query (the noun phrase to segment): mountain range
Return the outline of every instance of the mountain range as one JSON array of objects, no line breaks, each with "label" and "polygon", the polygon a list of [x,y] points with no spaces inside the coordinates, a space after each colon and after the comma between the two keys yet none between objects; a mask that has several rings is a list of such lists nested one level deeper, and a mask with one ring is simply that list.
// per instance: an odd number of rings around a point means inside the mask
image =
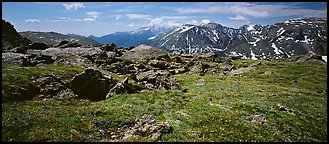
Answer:
[{"label": "mountain range", "polygon": [[45,43],[49,45],[56,45],[62,41],[66,40],[67,41],[75,41],[81,44],[82,45],[96,45],[94,46],[100,45],[100,43],[92,39],[85,37],[73,34],[70,34],[66,35],[54,32],[38,32],[30,31],[26,31],[24,32],[19,32],[20,35],[32,41],[33,42],[40,42]]},{"label": "mountain range", "polygon": [[103,44],[106,44],[113,43],[119,47],[126,47],[137,46],[142,44],[146,44],[149,45],[153,39],[157,37],[161,37],[164,33],[170,30],[170,28],[164,27],[160,27],[154,25],[147,27],[143,27],[134,31],[124,32],[117,32],[106,35],[99,37],[94,36],[92,35],[87,37],[90,38],[91,38]]},{"label": "mountain range", "polygon": [[175,51],[185,53],[203,52],[208,51],[231,56],[237,56],[254,59],[273,58],[285,58],[297,55],[311,53],[326,55],[327,51],[327,23],[326,18],[305,18],[301,19],[293,19],[271,25],[245,25],[237,29],[232,28],[213,23],[204,24],[199,26],[195,25],[185,24],[180,27],[173,29],[162,36],[152,41],[151,45],[171,52]]},{"label": "mountain range", "polygon": [[[198,52],[214,52],[219,55],[228,56],[236,56],[244,58],[259,59],[273,58],[277,59],[282,58],[288,58],[295,55],[300,55],[310,53],[314,53],[322,55],[327,55],[327,18],[297,18],[269,25],[244,25],[239,28],[230,28],[217,23],[210,23],[198,25],[185,24],[179,27],[173,28],[169,28],[154,26],[144,27],[134,31],[126,32],[116,32],[100,37],[90,36],[86,37],[75,34],[63,34],[52,32],[35,32],[27,31],[18,33],[22,36],[16,35],[16,37],[3,42],[3,46],[16,40],[21,41],[26,44],[33,42],[43,42],[49,45],[55,45],[64,40],[71,41],[76,41],[84,45],[96,45],[113,43],[119,47],[129,47],[144,44],[163,49],[169,52],[179,52],[188,54]],[[17,31],[12,27],[13,31]],[[8,38],[8,36],[2,36]],[[15,47],[13,44],[11,47]]]}]

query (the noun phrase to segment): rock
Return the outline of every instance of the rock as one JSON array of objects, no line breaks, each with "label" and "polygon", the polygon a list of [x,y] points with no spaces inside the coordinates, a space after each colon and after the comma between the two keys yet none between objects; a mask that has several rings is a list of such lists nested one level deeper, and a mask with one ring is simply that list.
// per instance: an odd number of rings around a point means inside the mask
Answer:
[{"label": "rock", "polygon": [[252,64],[248,67],[254,67],[261,64],[261,62],[257,62]]},{"label": "rock", "polygon": [[27,54],[27,46],[19,46],[21,47],[16,47],[10,50],[9,52],[18,53]]},{"label": "rock", "polygon": [[246,117],[246,120],[251,121],[253,123],[264,124],[266,122],[266,118],[260,115],[254,115]]},{"label": "rock", "polygon": [[109,64],[115,61],[115,54],[117,53],[113,52],[106,52],[104,51],[102,52],[98,55],[91,56],[88,58],[92,61],[94,60],[96,64],[100,64],[98,65],[105,64]]},{"label": "rock", "polygon": [[75,94],[71,89],[67,88],[59,92],[54,96],[53,97],[53,98],[60,99],[67,99],[76,98],[79,96]]},{"label": "rock", "polygon": [[270,70],[266,71],[265,70],[264,75],[272,75],[273,72]]},{"label": "rock", "polygon": [[151,90],[155,89],[155,86],[154,85],[150,83],[146,83],[144,87],[146,90]]},{"label": "rock", "polygon": [[183,73],[187,71],[187,69],[183,67],[184,68],[180,68],[171,70],[168,71],[172,74],[179,74]]},{"label": "rock", "polygon": [[283,106],[280,104],[276,104],[272,106],[272,109],[276,109],[282,111],[287,112],[293,115],[299,114],[298,113],[291,109],[287,107]]},{"label": "rock", "polygon": [[41,87],[40,94],[45,96],[50,97],[54,96],[59,92],[65,89],[66,87],[57,80],[54,78],[50,76],[45,76],[47,77],[42,77],[35,80],[34,82],[40,86]]},{"label": "rock", "polygon": [[156,60],[151,60],[147,63],[150,65],[157,68],[163,69],[167,69],[169,66],[169,65],[166,61]]},{"label": "rock", "polygon": [[24,38],[17,32],[12,24],[2,19],[2,52],[7,52],[13,48],[22,47],[28,46],[31,42],[31,41],[25,38]]},{"label": "rock", "polygon": [[136,70],[134,66],[135,65],[131,63],[133,62],[127,61],[120,61],[113,63],[109,65],[108,64],[102,65],[102,68],[114,73],[121,74],[119,75],[127,74],[131,74],[136,72]]},{"label": "rock", "polygon": [[137,91],[128,83],[128,78],[130,77],[126,77],[122,82],[118,83],[110,90],[106,96],[106,99],[110,98],[115,95],[117,94],[128,93],[133,93]]},{"label": "rock", "polygon": [[116,131],[111,133],[111,138],[120,139],[126,139],[134,137],[137,138],[148,138],[154,141],[159,139],[160,138],[162,133],[165,133],[170,132],[171,128],[172,129],[171,123],[167,121],[161,122],[157,122],[156,118],[154,116],[150,115],[143,115],[142,117],[138,118],[136,118],[135,123],[134,125],[130,126],[125,125],[117,129],[119,130]]},{"label": "rock", "polygon": [[102,50],[109,51],[114,51],[116,49],[116,45],[112,43],[110,44],[104,44],[100,47]]},{"label": "rock", "polygon": [[59,44],[58,43],[55,47],[63,46],[62,45],[70,43],[70,42],[65,40],[63,42],[62,40]]},{"label": "rock", "polygon": [[24,61],[26,61],[30,55],[26,54],[17,53],[9,52],[5,52],[7,53],[2,53],[2,64],[14,64],[23,65]]},{"label": "rock", "polygon": [[181,57],[177,56],[175,58],[174,56],[171,60],[172,62],[179,63],[183,63],[183,61]]},{"label": "rock", "polygon": [[86,69],[85,71],[81,73],[74,76],[70,83],[71,83],[71,90],[81,98],[84,98],[96,101],[99,100],[103,100],[105,99],[107,94],[111,88],[115,85],[114,81],[111,77],[107,76],[103,76],[101,72],[97,70],[93,69]]},{"label": "rock", "polygon": [[170,90],[174,90],[178,89],[181,90],[182,88],[176,81],[174,78],[169,78],[162,76],[158,76],[156,79],[155,86],[157,89]]},{"label": "rock", "polygon": [[214,59],[216,56],[217,55],[213,52],[205,52],[201,53],[194,53],[193,55],[196,59],[201,60],[214,61]]},{"label": "rock", "polygon": [[71,42],[60,46],[58,47],[60,48],[66,48],[75,47],[79,47],[82,45],[77,42]]},{"label": "rock", "polygon": [[205,79],[201,79],[197,81],[196,84],[198,86],[204,85],[205,83]]},{"label": "rock", "polygon": [[179,56],[186,58],[193,58],[193,55],[191,54],[182,54]]},{"label": "rock", "polygon": [[323,60],[321,55],[313,54],[304,54],[306,55],[301,55],[293,56],[288,59],[288,61],[293,62],[298,62],[313,61],[320,62],[325,64],[325,61]]},{"label": "rock", "polygon": [[[60,63],[76,65],[87,66],[85,67],[93,66],[92,62],[94,62],[97,57],[103,53],[103,49],[102,51],[99,47],[95,47],[91,48],[49,48],[41,52],[42,55],[54,57],[52,58],[55,59],[56,63]],[[105,52],[104,55],[106,56]]]},{"label": "rock", "polygon": [[114,57],[115,59],[116,53],[117,52],[113,52],[109,51],[111,52],[106,52],[107,58],[113,59]]},{"label": "rock", "polygon": [[153,84],[155,83],[155,80],[157,76],[157,73],[153,70],[148,70],[150,71],[143,72],[139,72],[136,76],[136,80],[139,81],[147,81]]},{"label": "rock", "polygon": [[[37,85],[33,83],[30,83],[24,86],[13,85],[9,85],[3,84],[2,89],[2,102],[15,101],[20,101],[31,100],[39,93],[40,89],[41,88]],[[4,87],[7,90],[5,91],[4,92]]]},{"label": "rock", "polygon": [[157,58],[168,54],[167,52],[161,49],[151,47],[151,46],[144,45],[140,45],[140,46],[133,48],[135,49],[129,50],[130,51],[124,53],[122,57],[123,57],[130,60],[135,61],[141,61],[145,62],[151,59],[157,59]]},{"label": "rock", "polygon": [[204,73],[203,63],[201,61],[197,61],[193,66],[189,67],[189,73],[192,74],[197,74],[195,73],[200,74]]},{"label": "rock", "polygon": [[233,70],[229,72],[229,75],[235,75],[242,74],[248,72],[250,72],[256,70],[256,67],[243,67],[236,70]]},{"label": "rock", "polygon": [[45,50],[46,49],[50,47],[50,46],[44,43],[40,43],[37,42],[33,43],[27,48],[30,49]]}]

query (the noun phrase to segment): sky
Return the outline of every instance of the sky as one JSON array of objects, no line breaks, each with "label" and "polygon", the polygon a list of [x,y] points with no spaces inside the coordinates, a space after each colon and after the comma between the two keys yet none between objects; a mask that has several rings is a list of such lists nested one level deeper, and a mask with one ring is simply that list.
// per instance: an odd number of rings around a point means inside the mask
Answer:
[{"label": "sky", "polygon": [[170,27],[176,27],[185,24],[189,24],[200,25],[205,23],[214,22],[229,27],[238,28],[243,25],[261,24],[263,25],[272,24],[290,19],[308,17],[316,17],[327,18],[327,2],[2,2],[2,19],[6,20],[13,24],[15,28],[18,32],[25,31],[39,31],[48,32],[52,31],[65,34],[72,33],[87,36],[92,35],[97,36],[101,36],[116,32],[129,31],[152,25]]}]

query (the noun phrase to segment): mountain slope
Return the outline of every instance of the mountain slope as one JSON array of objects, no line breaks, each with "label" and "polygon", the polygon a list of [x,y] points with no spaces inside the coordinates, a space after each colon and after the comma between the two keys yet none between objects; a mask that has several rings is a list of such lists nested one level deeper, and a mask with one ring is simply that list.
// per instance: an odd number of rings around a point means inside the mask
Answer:
[{"label": "mountain slope", "polygon": [[32,42],[27,39],[24,39],[15,29],[13,25],[12,25],[8,22],[2,19],[2,51],[5,50],[11,49],[16,47],[21,46],[27,45],[31,43]]},{"label": "mountain slope", "polygon": [[137,46],[143,44],[150,44],[150,40],[155,39],[153,38],[158,37],[169,30],[168,28],[160,27],[158,27],[153,25],[149,27],[144,27],[139,29],[135,31],[125,32],[117,32],[106,35],[101,37],[89,36],[89,38],[91,38],[103,44],[106,44],[113,43],[120,47],[124,47]]},{"label": "mountain slope", "polygon": [[216,23],[210,23],[198,26],[194,25],[184,25],[178,28],[172,30],[163,35],[163,36],[153,40],[151,44],[153,46],[161,48],[168,51],[177,51],[185,53],[189,53],[209,51],[224,53],[227,55],[234,55],[243,57],[256,59],[263,58],[283,58],[307,53],[326,54],[327,50],[327,24],[326,19],[316,18],[305,18],[303,19],[295,19],[271,25],[261,26],[263,25],[245,25],[237,29],[226,27]]},{"label": "mountain slope", "polygon": [[39,32],[28,31],[24,32],[19,32],[23,37],[27,38],[33,42],[41,42],[45,43],[49,45],[56,45],[62,41],[64,40],[71,41],[76,41],[82,45],[98,45],[100,44],[96,41],[92,39],[85,37],[68,35],[64,35],[59,33],[53,32]]}]

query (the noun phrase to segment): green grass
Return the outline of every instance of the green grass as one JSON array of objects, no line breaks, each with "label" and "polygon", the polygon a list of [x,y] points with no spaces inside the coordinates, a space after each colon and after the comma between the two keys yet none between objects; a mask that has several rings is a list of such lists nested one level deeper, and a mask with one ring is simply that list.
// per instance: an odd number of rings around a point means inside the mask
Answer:
[{"label": "green grass", "polygon": [[[273,62],[264,60],[255,71],[235,76],[221,76],[177,75],[173,76],[179,84],[189,91],[185,93],[179,90],[158,90],[133,94],[119,94],[110,99],[97,102],[91,102],[87,100],[70,99],[58,100],[60,99],[48,100],[2,103],[2,141],[116,141],[100,135],[99,129],[94,127],[94,121],[110,121],[102,127],[114,130],[124,124],[133,122],[137,118],[147,113],[156,116],[159,121],[171,121],[173,128],[173,132],[163,134],[159,141],[212,141],[221,142],[234,141],[287,142],[291,141],[310,142],[327,142],[327,94],[322,94],[323,90],[327,89],[327,66],[322,64],[309,62],[301,63]],[[264,116],[267,120],[265,124],[253,124],[245,117],[258,114]],[[271,109],[277,102],[298,112],[297,116],[282,111]],[[239,60],[231,62],[240,66],[244,64],[249,65],[256,61]],[[194,84],[200,79],[205,79],[206,83],[200,87]],[[3,67],[3,79],[8,76],[8,67]],[[151,141],[147,139],[128,139],[127,141]],[[274,71],[272,75],[261,75],[268,70]],[[15,73],[19,73],[21,69],[17,68]],[[50,66],[44,69],[50,69],[55,66]],[[36,73],[31,69],[30,74]],[[35,74],[45,73],[40,71]]]}]

